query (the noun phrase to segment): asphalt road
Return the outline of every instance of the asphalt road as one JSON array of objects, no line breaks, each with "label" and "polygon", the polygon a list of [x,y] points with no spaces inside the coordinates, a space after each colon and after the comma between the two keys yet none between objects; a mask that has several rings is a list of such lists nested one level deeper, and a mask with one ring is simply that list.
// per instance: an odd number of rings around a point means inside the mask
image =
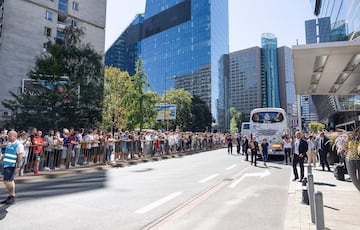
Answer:
[{"label": "asphalt road", "polygon": [[[252,166],[239,155],[228,155],[225,149],[221,149],[192,155],[180,158],[145,163],[123,168],[116,168],[34,183],[17,185],[17,194],[16,205],[0,207],[0,229],[24,229],[29,230],[56,229],[187,229],[283,229],[291,167],[278,162],[270,162],[267,167],[262,167],[262,162],[258,162],[258,167]],[[6,190],[2,184],[0,188],[1,199],[6,197]]]}]

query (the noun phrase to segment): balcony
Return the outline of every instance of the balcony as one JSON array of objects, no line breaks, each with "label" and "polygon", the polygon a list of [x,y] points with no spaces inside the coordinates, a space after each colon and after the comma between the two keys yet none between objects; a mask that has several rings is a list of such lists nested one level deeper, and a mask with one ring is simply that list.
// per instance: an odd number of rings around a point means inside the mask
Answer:
[{"label": "balcony", "polygon": [[66,20],[68,17],[68,13],[64,11],[60,10],[58,12],[58,21],[61,22],[66,22]]}]

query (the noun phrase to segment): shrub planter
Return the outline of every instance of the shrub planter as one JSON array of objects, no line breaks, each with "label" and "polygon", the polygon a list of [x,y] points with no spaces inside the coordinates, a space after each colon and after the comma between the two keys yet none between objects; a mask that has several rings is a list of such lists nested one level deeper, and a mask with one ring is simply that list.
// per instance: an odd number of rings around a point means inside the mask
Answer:
[{"label": "shrub planter", "polygon": [[360,191],[360,159],[353,159],[346,157],[345,160],[347,170],[350,177],[352,181],[352,182],[359,191]]}]

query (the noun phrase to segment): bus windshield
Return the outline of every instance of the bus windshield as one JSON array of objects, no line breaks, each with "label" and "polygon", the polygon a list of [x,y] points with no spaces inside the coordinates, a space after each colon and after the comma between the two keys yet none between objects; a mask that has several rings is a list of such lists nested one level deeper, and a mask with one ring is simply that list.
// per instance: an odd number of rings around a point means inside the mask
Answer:
[{"label": "bus windshield", "polygon": [[284,117],[282,113],[278,112],[257,112],[252,115],[252,122],[257,123],[271,123],[282,122],[284,119]]}]

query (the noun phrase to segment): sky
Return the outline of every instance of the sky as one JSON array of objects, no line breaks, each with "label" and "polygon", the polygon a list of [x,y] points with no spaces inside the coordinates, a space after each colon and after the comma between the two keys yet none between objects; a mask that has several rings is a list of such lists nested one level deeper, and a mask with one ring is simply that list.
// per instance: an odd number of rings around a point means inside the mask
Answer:
[{"label": "sky", "polygon": [[[256,46],[261,46],[261,33],[273,33],[277,37],[278,47],[285,46],[291,47],[297,44],[305,44],[305,20],[314,19],[315,17],[311,7],[310,0],[229,0],[229,51],[232,52]],[[145,10],[145,4],[146,0],[107,0],[106,32],[105,33],[105,50],[107,50],[111,45],[129,25],[135,17],[137,13],[143,13]]]}]

